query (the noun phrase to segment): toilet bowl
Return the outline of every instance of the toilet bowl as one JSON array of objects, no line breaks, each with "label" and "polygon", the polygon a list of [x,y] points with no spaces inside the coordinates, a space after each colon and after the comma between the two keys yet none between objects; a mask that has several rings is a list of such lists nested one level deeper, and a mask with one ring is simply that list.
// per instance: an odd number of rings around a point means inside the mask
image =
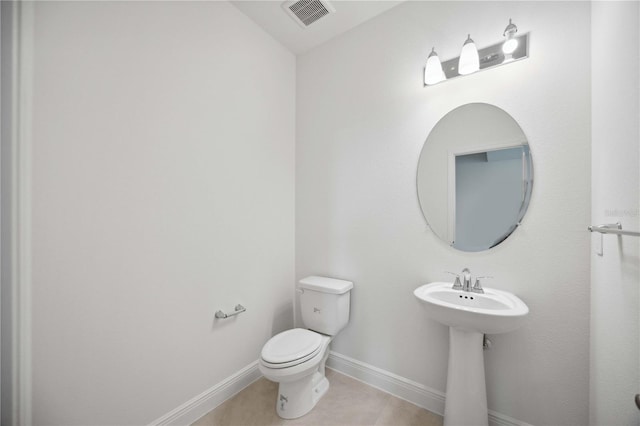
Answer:
[{"label": "toilet bowl", "polygon": [[299,281],[300,303],[303,322],[310,329],[296,328],[282,332],[274,336],[264,345],[259,362],[259,369],[266,379],[279,383],[278,395],[276,401],[276,411],[281,418],[288,419],[297,418],[309,413],[329,388],[329,383],[325,375],[325,364],[329,354],[329,345],[333,337],[348,323],[349,313],[351,282],[329,278],[312,276]]},{"label": "toilet bowl", "polygon": [[273,337],[263,348],[259,362],[259,369],[266,378],[280,384],[276,406],[276,410],[279,416],[286,419],[292,419],[300,417],[309,412],[329,388],[329,383],[324,374],[324,369],[329,350],[330,337],[305,329],[297,328],[280,333]]}]

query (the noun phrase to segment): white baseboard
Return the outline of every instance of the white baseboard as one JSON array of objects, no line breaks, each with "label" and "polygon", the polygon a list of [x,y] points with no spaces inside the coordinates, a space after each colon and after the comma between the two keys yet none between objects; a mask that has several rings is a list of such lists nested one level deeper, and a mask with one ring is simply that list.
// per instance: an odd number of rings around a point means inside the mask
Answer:
[{"label": "white baseboard", "polygon": [[444,410],[445,395],[441,392],[405,378],[354,359],[338,353],[331,351],[327,363],[328,367],[365,383],[371,386],[433,412],[443,416]]},{"label": "white baseboard", "polygon": [[150,426],[168,426],[189,425],[241,391],[254,382],[262,376],[258,368],[258,361],[255,361],[241,370],[188,401],[172,411],[150,423]]},{"label": "white baseboard", "polygon": [[[444,393],[408,379],[338,353],[331,351],[327,363],[328,367],[371,386],[440,415],[444,415],[445,397]],[[528,424],[489,409],[489,426],[533,426]]]},{"label": "white baseboard", "polygon": [[[364,383],[440,415],[444,415],[445,394],[439,391],[373,366],[338,353],[331,351],[327,361],[327,367],[358,380]],[[156,420],[151,422],[149,426],[168,426],[189,425],[244,389],[262,376],[258,368],[257,360],[236,373]],[[489,426],[531,426],[532,425],[493,411],[489,409]]]}]

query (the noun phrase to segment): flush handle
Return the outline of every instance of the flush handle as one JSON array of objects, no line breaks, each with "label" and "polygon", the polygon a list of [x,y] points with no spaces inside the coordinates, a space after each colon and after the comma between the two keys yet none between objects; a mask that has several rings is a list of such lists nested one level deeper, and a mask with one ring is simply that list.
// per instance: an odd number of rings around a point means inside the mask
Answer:
[{"label": "flush handle", "polygon": [[635,398],[635,403],[638,409],[640,409],[640,394],[636,394],[634,400]]}]

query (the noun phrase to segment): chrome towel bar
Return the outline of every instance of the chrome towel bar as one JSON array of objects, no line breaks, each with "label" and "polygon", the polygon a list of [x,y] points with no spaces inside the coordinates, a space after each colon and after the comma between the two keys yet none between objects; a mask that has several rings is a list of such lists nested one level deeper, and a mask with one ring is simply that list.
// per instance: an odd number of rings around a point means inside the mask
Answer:
[{"label": "chrome towel bar", "polygon": [[640,236],[640,232],[622,230],[622,226],[620,222],[613,224],[592,225],[587,228],[591,232],[598,232],[604,234],[612,234],[634,236]]},{"label": "chrome towel bar", "polygon": [[596,250],[596,254],[599,256],[603,256],[603,242],[602,240],[603,234],[608,234],[634,236],[640,236],[640,232],[622,230],[622,225],[618,222],[613,224],[609,224],[593,225],[587,227],[590,232],[597,232],[601,234],[600,237],[599,246]]},{"label": "chrome towel bar", "polygon": [[231,317],[239,314],[246,311],[246,308],[244,307],[240,304],[239,304],[235,306],[235,308],[234,312],[227,314],[222,311],[223,310],[218,310],[215,314],[215,318],[219,319],[223,319]]}]

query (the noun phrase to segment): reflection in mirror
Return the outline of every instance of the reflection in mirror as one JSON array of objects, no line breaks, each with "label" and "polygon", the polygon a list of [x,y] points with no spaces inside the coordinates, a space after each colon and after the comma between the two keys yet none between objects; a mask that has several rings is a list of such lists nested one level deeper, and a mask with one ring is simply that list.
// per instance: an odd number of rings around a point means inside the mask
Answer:
[{"label": "reflection in mirror", "polygon": [[531,155],[526,137],[514,119],[501,109],[487,104],[468,104],[454,110],[441,119],[434,128],[424,145],[418,167],[417,182],[418,196],[424,216],[434,233],[454,248],[464,251],[475,252],[489,249],[503,242],[519,225],[529,205],[533,180]]}]

